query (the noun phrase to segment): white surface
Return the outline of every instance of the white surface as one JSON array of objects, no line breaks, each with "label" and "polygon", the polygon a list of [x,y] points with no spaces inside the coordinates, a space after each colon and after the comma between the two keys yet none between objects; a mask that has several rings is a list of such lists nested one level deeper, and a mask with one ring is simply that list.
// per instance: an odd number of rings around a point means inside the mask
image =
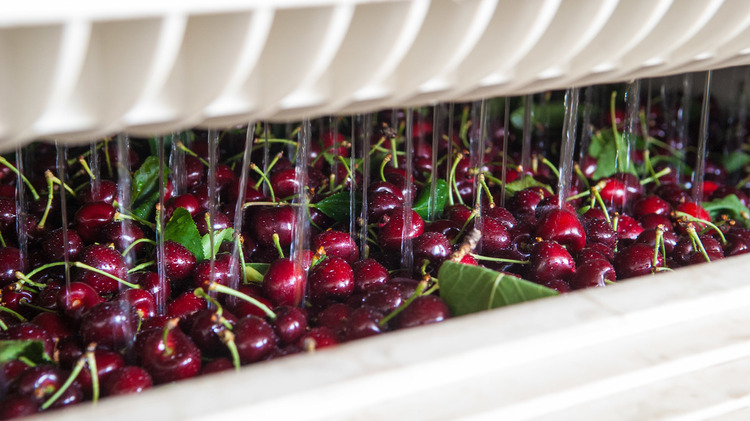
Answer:
[{"label": "white surface", "polygon": [[138,396],[104,400],[97,406],[84,405],[38,418],[58,420],[176,420],[283,419],[303,420],[390,419],[593,420],[692,420],[742,416],[750,407],[750,335],[746,326],[750,325],[750,283],[747,279],[750,255],[629,281],[603,289],[588,290],[455,319],[439,324],[358,341],[310,355],[300,355],[247,367],[240,372],[209,376],[155,389]]},{"label": "white surface", "polygon": [[122,131],[148,136],[197,125],[221,128],[260,119],[290,120],[336,113],[367,112],[383,108],[526,93],[548,89],[676,73],[750,63],[750,2],[739,0],[239,0],[202,1],[138,0],[123,2],[81,0],[0,2],[0,150],[7,150],[16,143],[41,138],[83,142]]}]

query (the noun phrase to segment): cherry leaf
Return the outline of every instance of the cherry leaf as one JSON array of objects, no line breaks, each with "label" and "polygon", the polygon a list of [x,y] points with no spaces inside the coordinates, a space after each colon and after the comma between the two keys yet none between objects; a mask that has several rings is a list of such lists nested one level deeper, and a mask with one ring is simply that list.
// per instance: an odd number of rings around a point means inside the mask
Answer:
[{"label": "cherry leaf", "polygon": [[[348,220],[350,216],[350,193],[347,191],[343,191],[329,196],[312,205],[329,217],[338,222]],[[361,208],[361,198],[355,196],[355,201],[356,211]]]},{"label": "cherry leaf", "polygon": [[[414,204],[413,209],[416,212],[421,216],[423,220],[427,221],[430,212],[430,185],[427,184]],[[436,182],[436,192],[435,203],[437,210],[436,214],[441,214],[447,203],[448,193],[448,185],[446,181],[442,179],[438,179]]]},{"label": "cherry leaf", "polygon": [[558,295],[557,291],[514,276],[478,266],[468,265],[447,261],[441,267],[438,276],[438,283],[440,287],[440,297],[445,300],[454,316],[458,316],[533,300],[546,297]]},{"label": "cherry leaf", "polygon": [[721,215],[726,215],[733,219],[744,222],[743,223],[747,226],[750,221],[750,210],[744,205],[742,203],[736,195],[731,194],[721,198],[715,199],[709,202],[703,202],[702,205],[705,210],[711,215],[711,220],[719,220]]},{"label": "cherry leaf", "polygon": [[525,189],[529,187],[541,187],[545,189],[551,193],[553,192],[550,186],[546,184],[540,182],[532,177],[528,176],[517,179],[510,183],[506,183],[505,188],[505,194],[508,196],[512,196],[520,191]]},{"label": "cherry leaf", "polygon": [[197,261],[203,261],[205,257],[200,234],[194,221],[189,212],[183,208],[177,208],[164,229],[164,235],[165,241],[174,241],[184,246],[195,256]]},{"label": "cherry leaf", "polygon": [[[133,204],[132,211],[135,215],[143,219],[148,219],[156,204],[159,200],[159,191],[158,187],[159,175],[159,161],[157,157],[153,156],[149,156],[134,174],[132,180],[132,186],[131,199]],[[164,171],[165,177],[164,181],[166,184],[166,176],[170,170],[165,166]]]},{"label": "cherry leaf", "polygon": [[43,342],[38,340],[0,340],[0,364],[15,360],[21,357],[25,357],[32,362],[37,363],[41,363],[51,361],[50,357],[45,352]]},{"label": "cherry leaf", "polygon": [[268,270],[271,264],[263,263],[249,263],[245,265],[245,270],[246,278],[249,282],[247,283],[262,283],[264,275]]},{"label": "cherry leaf", "polygon": [[212,252],[211,247],[211,240],[210,233],[205,234],[201,239],[202,249],[204,258],[207,259],[211,256],[215,256],[218,251],[220,246],[222,242],[227,241],[233,241],[234,229],[232,228],[225,228],[227,229],[217,230],[213,231],[213,236],[214,248]]}]

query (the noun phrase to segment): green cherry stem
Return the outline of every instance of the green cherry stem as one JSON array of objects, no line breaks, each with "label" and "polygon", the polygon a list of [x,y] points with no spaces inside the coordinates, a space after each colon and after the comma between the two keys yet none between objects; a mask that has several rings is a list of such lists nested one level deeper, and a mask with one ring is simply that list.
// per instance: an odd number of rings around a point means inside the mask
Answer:
[{"label": "green cherry stem", "polygon": [[541,161],[544,164],[553,172],[558,179],[560,178],[560,174],[559,171],[555,165],[545,157],[542,157]]},{"label": "green cherry stem", "polygon": [[41,199],[36,190],[30,182],[27,177],[20,173],[17,168],[13,165],[4,157],[0,156],[0,164],[4,165],[7,167],[17,175],[21,177],[24,183],[29,189],[35,201]]},{"label": "green cherry stem", "polygon": [[724,235],[720,229],[715,224],[710,221],[696,217],[687,213],[679,211],[675,211],[674,214],[679,218],[683,218],[690,222],[692,222],[704,224],[709,227],[716,231],[721,238],[722,244],[726,244],[726,239]]},{"label": "green cherry stem", "polygon": [[703,256],[707,262],[712,262],[706,251],[704,246],[697,233],[693,224],[688,224],[686,230],[691,239],[693,240],[695,245],[698,250]]},{"label": "green cherry stem", "polygon": [[216,310],[215,314],[220,318],[223,314],[223,308],[219,302],[219,301],[207,294],[204,289],[199,287],[194,290],[193,293],[196,297],[205,299],[206,301],[215,306],[217,310]]},{"label": "green cherry stem", "polygon": [[241,292],[215,282],[212,282],[207,289],[210,291],[214,291],[239,298],[244,300],[254,305],[264,312],[271,320],[275,320],[277,316],[272,310],[262,303],[256,299],[248,295]]},{"label": "green cherry stem", "polygon": [[93,173],[88,163],[83,156],[79,156],[78,158],[78,162],[79,162],[83,169],[88,175],[91,180],[96,180],[96,176]]},{"label": "green cherry stem", "polygon": [[127,270],[128,274],[137,272],[142,270],[155,264],[156,262],[152,260],[153,261],[150,261],[144,262],[133,267]]},{"label": "green cherry stem", "polygon": [[151,239],[147,238],[142,238],[135,241],[129,245],[128,246],[122,253],[123,256],[125,256],[137,245],[143,243],[147,243],[153,245],[157,245],[155,241]]},{"label": "green cherry stem", "polygon": [[272,239],[275,247],[279,255],[279,257],[283,259],[285,256],[282,248],[280,244],[280,239],[278,234],[274,233],[272,236]]},{"label": "green cherry stem", "polygon": [[612,224],[616,232],[616,221],[613,225],[613,223],[606,206],[599,192],[604,185],[601,183],[591,189],[591,191],[597,203],[601,208],[608,223]]},{"label": "green cherry stem", "polygon": [[527,261],[517,260],[512,259],[498,258],[486,256],[478,255],[480,254],[470,253],[470,257],[471,256],[478,260],[482,260],[496,262],[514,264],[528,264],[531,262]]},{"label": "green cherry stem", "polygon": [[494,199],[487,184],[485,180],[485,176],[482,172],[478,176],[478,182],[488,198],[489,204],[489,208],[494,208],[495,204]]},{"label": "green cherry stem", "polygon": [[182,141],[177,141],[176,145],[179,149],[187,154],[196,158],[207,167],[210,167],[209,163],[206,160],[199,156],[193,151],[186,147]]},{"label": "green cherry stem", "polygon": [[384,173],[384,170],[387,164],[387,163],[391,161],[393,156],[389,152],[383,159],[380,166],[379,170],[380,176],[382,181],[385,182],[386,180]]},{"label": "green cherry stem", "polygon": [[587,189],[591,187],[589,181],[583,173],[580,168],[580,166],[577,162],[573,164],[573,168],[576,174],[582,182],[583,182]]},{"label": "green cherry stem", "polygon": [[462,153],[458,153],[455,158],[451,168],[451,171],[449,177],[450,179],[449,184],[453,191],[448,195],[449,204],[452,205],[454,204],[453,197],[453,193],[454,191],[460,204],[464,204],[463,200],[459,192],[456,180],[456,171],[458,164],[464,157]]},{"label": "green cherry stem", "polygon": [[[81,262],[72,262],[73,266],[93,272],[110,278],[130,288],[134,289],[138,289],[142,288],[139,285],[131,283],[111,274],[83,263]],[[64,263],[65,262],[59,262]]]},{"label": "green cherry stem", "polygon": [[427,286],[427,282],[423,280],[419,282],[413,294],[399,306],[390,313],[381,319],[378,323],[379,326],[382,327],[386,326],[389,321],[395,317],[405,309],[418,297],[422,296]]},{"label": "green cherry stem", "polygon": [[100,394],[100,390],[98,370],[96,362],[95,354],[94,352],[97,344],[93,343],[89,345],[85,354],[91,377],[92,387],[92,400],[93,404],[97,404]]},{"label": "green cherry stem", "polygon": [[229,330],[223,330],[218,333],[218,335],[221,341],[226,345],[232,356],[232,360],[236,371],[240,370],[241,363],[238,350],[236,344],[235,340],[235,336],[233,332]]},{"label": "green cherry stem", "polygon": [[8,308],[4,306],[0,306],[0,310],[1,312],[5,312],[11,315],[16,318],[20,321],[22,322],[26,322],[27,320],[26,318],[13,310]]},{"label": "green cherry stem", "polygon": [[132,214],[125,213],[125,212],[121,210],[116,212],[113,218],[113,221],[132,220],[142,224],[148,227],[153,230],[157,228],[155,224],[137,216]]},{"label": "green cherry stem", "polygon": [[45,177],[47,182],[48,190],[47,197],[47,201],[44,212],[38,224],[38,228],[42,229],[45,225],[52,205],[52,201],[54,197],[54,183],[52,179],[53,176],[50,170],[45,170]]},{"label": "green cherry stem", "polygon": [[660,171],[655,173],[655,174],[640,181],[640,185],[644,185],[657,181],[658,183],[659,178],[660,178],[670,173],[671,173],[671,168],[667,167]]},{"label": "green cherry stem", "polygon": [[450,242],[452,246],[456,244],[466,230],[469,225],[469,223],[478,215],[478,211],[475,207],[471,212],[469,216],[461,228],[459,232]]},{"label": "green cherry stem", "polygon": [[[664,229],[660,224],[655,231],[656,237],[654,247],[654,251],[653,266],[654,268],[658,266],[658,261],[660,246],[663,242],[663,237]],[[665,260],[667,255],[664,255]]]}]

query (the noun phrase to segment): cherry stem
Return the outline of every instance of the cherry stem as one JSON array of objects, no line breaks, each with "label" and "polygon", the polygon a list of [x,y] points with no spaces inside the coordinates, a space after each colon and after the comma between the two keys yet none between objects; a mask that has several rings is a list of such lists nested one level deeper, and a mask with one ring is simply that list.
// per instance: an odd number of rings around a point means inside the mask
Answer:
[{"label": "cherry stem", "polygon": [[702,223],[716,231],[721,238],[722,244],[726,244],[726,239],[724,235],[720,229],[714,224],[710,221],[696,217],[690,214],[683,212],[679,211],[675,211],[675,215],[680,218],[685,218],[687,221],[692,222]]},{"label": "cherry stem", "polygon": [[196,297],[205,299],[208,302],[216,307],[217,309],[215,313],[220,318],[223,314],[223,308],[219,302],[219,301],[212,297],[203,290],[205,289],[198,287],[193,292]]},{"label": "cherry stem", "polygon": [[480,173],[478,176],[478,182],[483,190],[484,190],[489,202],[489,208],[494,208],[495,204],[494,199],[486,182],[484,173]]},{"label": "cherry stem", "polygon": [[490,261],[503,263],[516,264],[528,264],[531,262],[527,261],[517,260],[512,259],[500,258],[485,256],[473,253],[470,253],[470,256],[474,257],[475,259],[480,260]]},{"label": "cherry stem", "polygon": [[96,178],[96,177],[91,170],[91,169],[88,163],[83,156],[78,156],[78,161],[84,170],[89,176],[92,181],[97,179]]},{"label": "cherry stem", "polygon": [[148,243],[155,246],[158,244],[155,241],[148,238],[141,238],[131,243],[122,253],[123,256],[125,256],[137,245],[143,243]]},{"label": "cherry stem", "polygon": [[[31,280],[29,276],[25,275],[22,272],[18,271],[15,274],[16,278],[23,284],[27,284],[37,288],[43,288],[47,286],[44,284],[35,282]],[[64,262],[60,262],[63,263],[64,265]]]},{"label": "cherry stem", "polygon": [[79,359],[68,377],[61,387],[46,401],[39,407],[43,410],[47,409],[59,399],[72,384],[80,373],[86,361],[85,357],[78,358]]},{"label": "cherry stem", "polygon": [[601,183],[591,189],[591,191],[597,203],[601,208],[608,223],[612,224],[616,232],[616,223],[613,224],[606,206],[599,192],[600,188],[599,186],[603,186]]},{"label": "cherry stem", "polygon": [[462,235],[465,231],[469,224],[478,214],[478,213],[477,209],[473,209],[465,222],[458,233],[456,235],[451,241],[451,245],[455,245],[458,241],[458,240]]},{"label": "cherry stem", "polygon": [[75,191],[67,184],[63,182],[57,177],[52,174],[51,177],[52,181],[57,184],[64,188],[66,191],[74,197],[77,195]]},{"label": "cherry stem", "polygon": [[[397,137],[395,137],[390,141],[391,147],[391,153],[392,157],[397,157],[397,146],[396,141]],[[394,168],[398,169],[398,159],[393,159],[393,164]]]},{"label": "cherry stem", "polygon": [[148,261],[135,266],[127,271],[128,274],[132,273],[137,272],[155,264],[156,262],[152,260],[153,261]]},{"label": "cherry stem", "polygon": [[560,178],[560,174],[559,171],[553,163],[543,156],[541,160],[543,164],[545,164],[553,172],[558,179]]},{"label": "cherry stem", "polygon": [[436,291],[439,290],[439,284],[438,284],[436,279],[434,278],[432,278],[435,282],[432,287],[431,287],[423,292],[422,294],[423,296],[430,295]]},{"label": "cherry stem", "polygon": [[178,318],[172,318],[165,323],[163,330],[162,337],[162,341],[164,345],[164,351],[163,355],[167,356],[172,355],[174,351],[173,347],[168,345],[168,336],[171,330],[177,327],[180,319]]},{"label": "cherry stem", "polygon": [[707,262],[711,262],[711,260],[707,253],[704,246],[697,233],[693,224],[692,223],[687,226],[686,230],[691,239],[693,240],[695,245],[698,250],[703,256]]},{"label": "cherry stem", "polygon": [[384,158],[381,163],[379,170],[380,170],[380,176],[382,181],[385,182],[386,180],[384,173],[385,166],[386,166],[388,162],[390,162],[393,156],[389,152]]},{"label": "cherry stem", "polygon": [[386,138],[385,136],[381,136],[380,140],[375,144],[371,146],[371,148],[369,152],[369,156],[373,154],[377,151],[387,151],[387,149],[383,148],[381,145],[385,142]]},{"label": "cherry stem", "polygon": [[20,173],[17,168],[13,165],[4,157],[0,156],[0,164],[4,165],[7,167],[17,175],[21,177],[24,183],[29,189],[33,196],[34,200],[39,200],[40,196],[38,194],[36,190],[30,182],[27,177]]},{"label": "cherry stem", "polygon": [[6,243],[4,239],[4,235],[3,237],[1,230],[0,232],[0,245],[2,245],[2,247],[6,247]]},{"label": "cherry stem", "polygon": [[104,153],[105,161],[107,165],[108,173],[109,177],[113,177],[113,170],[110,157],[108,144],[112,140],[108,137],[105,137],[103,142],[104,144],[103,149]]},{"label": "cherry stem", "polygon": [[450,205],[454,205],[453,198],[453,193],[454,191],[456,195],[460,204],[464,204],[463,200],[458,189],[456,178],[456,171],[458,164],[463,158],[463,154],[458,153],[452,165],[450,176],[450,187],[452,188],[452,192],[449,194],[448,198]]},{"label": "cherry stem", "polygon": [[244,300],[254,305],[263,311],[271,320],[275,320],[277,316],[273,311],[264,304],[252,297],[239,291],[233,289],[218,283],[212,282],[208,287],[208,291],[214,291],[225,294],[233,296]]},{"label": "cherry stem", "polygon": [[0,306],[0,311],[3,312],[10,314],[22,322],[26,322],[27,320],[26,318],[13,310],[8,308],[4,306]]},{"label": "cherry stem", "polygon": [[1,320],[0,321],[0,329],[2,329],[4,331],[8,330],[8,327],[6,323]]},{"label": "cherry stem", "polygon": [[671,173],[671,168],[667,167],[651,176],[644,179],[640,181],[640,185],[645,185],[655,181],[658,181],[658,179],[670,173]]},{"label": "cherry stem", "polygon": [[98,370],[96,362],[95,354],[94,352],[97,344],[93,343],[89,345],[89,346],[85,354],[86,359],[88,364],[91,377],[92,385],[92,401],[95,405],[98,401],[100,393],[99,379]]},{"label": "cherry stem", "polygon": [[[660,247],[664,241],[663,235],[664,231],[663,227],[660,224],[655,231],[656,239],[655,237],[654,251],[653,266],[654,268],[658,266],[658,260]],[[664,255],[664,259],[666,259],[666,255]]]},{"label": "cherry stem", "polygon": [[587,190],[571,196],[568,196],[566,199],[568,202],[582,198],[591,194],[592,193],[588,190]]},{"label": "cherry stem", "polygon": [[272,238],[275,248],[276,248],[279,255],[282,260],[285,256],[283,250],[280,244],[280,239],[278,233],[273,233]]},{"label": "cherry stem", "polygon": [[153,230],[157,228],[155,224],[151,222],[136,216],[136,215],[126,213],[121,210],[116,212],[113,218],[113,221],[132,220],[147,226],[148,227]]},{"label": "cherry stem", "polygon": [[235,238],[235,248],[237,249],[237,253],[240,259],[240,267],[243,268],[242,273],[243,280],[243,284],[248,284],[248,279],[247,270],[244,253],[242,246],[243,246],[244,238],[241,233],[238,233]]},{"label": "cherry stem", "polygon": [[54,197],[54,183],[52,179],[53,176],[50,170],[45,170],[45,176],[47,183],[48,188],[47,201],[45,209],[43,214],[38,224],[38,228],[43,229],[46,223],[52,205],[52,201]]},{"label": "cherry stem", "polygon": [[580,168],[580,166],[577,162],[573,164],[573,168],[576,174],[586,187],[588,190],[590,187],[590,185],[589,181],[583,173]]},{"label": "cherry stem", "polygon": [[176,145],[180,150],[196,158],[207,167],[210,167],[210,165],[206,160],[199,156],[193,151],[186,147],[182,141],[177,141]]},{"label": "cherry stem", "polygon": [[610,104],[610,114],[613,133],[614,138],[617,152],[617,164],[619,172],[626,172],[625,163],[623,154],[619,153],[622,149],[622,142],[621,137],[617,128],[616,109],[616,102],[617,92],[613,91],[611,95]]},{"label": "cherry stem", "polygon": [[[91,271],[100,275],[108,277],[130,288],[135,289],[140,289],[139,285],[131,283],[120,278],[116,276],[81,262],[72,262],[72,265],[79,268]],[[64,264],[64,262],[59,262]]]},{"label": "cherry stem", "polygon": [[427,281],[423,281],[425,280],[419,282],[413,294],[399,306],[390,313],[381,319],[378,323],[379,326],[382,327],[386,326],[389,321],[395,317],[400,313],[407,307],[417,298],[423,295],[424,292],[427,287]]},{"label": "cherry stem", "polygon": [[226,345],[230,352],[235,370],[239,371],[241,364],[238,350],[235,341],[235,337],[234,333],[229,330],[221,330],[218,335],[221,341]]}]

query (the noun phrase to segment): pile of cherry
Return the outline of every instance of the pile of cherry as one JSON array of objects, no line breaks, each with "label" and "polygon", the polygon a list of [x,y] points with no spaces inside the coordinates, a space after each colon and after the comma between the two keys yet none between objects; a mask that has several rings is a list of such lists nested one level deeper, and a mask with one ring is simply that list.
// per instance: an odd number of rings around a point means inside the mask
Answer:
[{"label": "pile of cherry", "polygon": [[[118,156],[115,142],[101,143],[95,152],[102,168],[96,181],[89,179],[87,149],[74,149],[65,180],[58,178],[55,146],[34,144],[34,166],[24,174],[39,193],[36,199],[27,185],[24,224],[17,229],[16,194],[21,180],[10,157],[0,168],[0,266],[1,306],[0,418],[6,419],[110,396],[139,392],[154,386],[396,330],[449,319],[451,306],[440,298],[439,267],[448,259],[499,270],[561,292],[605,285],[627,278],[666,271],[750,251],[750,231],[744,227],[748,199],[745,190],[728,184],[728,172],[714,160],[707,164],[703,201],[740,203],[740,213],[711,215],[684,187],[689,174],[678,175],[667,159],[649,168],[648,158],[673,154],[676,140],[662,137],[658,114],[651,117],[654,138],[661,144],[630,152],[637,169],[592,179],[601,161],[586,155],[577,165],[571,191],[562,203],[549,187],[557,185],[555,168],[536,154],[532,171],[517,166],[519,151],[514,149],[502,166],[503,130],[492,130],[481,167],[471,168],[466,141],[459,136],[438,142],[438,168],[433,168],[431,125],[422,121],[414,127],[414,163],[411,175],[404,169],[403,138],[391,130],[374,129],[370,181],[366,189],[366,218],[356,218],[356,233],[350,233],[350,224],[314,205],[337,193],[363,190],[360,161],[350,168],[347,137],[313,133],[307,176],[311,204],[309,248],[290,254],[300,213],[290,200],[298,187],[294,159],[284,153],[287,143],[273,144],[269,171],[252,172],[245,193],[244,224],[237,236],[220,237],[214,260],[173,239],[164,243],[163,282],[155,260],[158,211],[168,222],[181,218],[201,236],[233,227],[243,166],[234,157],[244,149],[244,137],[222,136],[216,170],[217,210],[209,230],[208,145],[203,132],[187,147],[184,166],[188,192],[176,194],[171,178],[164,189],[164,210],[155,205],[140,216],[119,207]],[[446,180],[439,192],[447,203],[434,221],[426,221],[418,211],[404,210],[405,197],[417,198],[431,188],[431,176]],[[129,156],[131,176],[149,162],[148,141],[133,141]],[[403,242],[410,240],[414,267],[402,268]],[[62,229],[62,210],[69,215],[68,229]],[[481,235],[478,242],[467,240],[476,229]],[[501,179],[506,179],[506,198],[501,198]],[[60,195],[67,194],[66,209],[62,209]],[[264,166],[255,153],[256,169]]]}]

